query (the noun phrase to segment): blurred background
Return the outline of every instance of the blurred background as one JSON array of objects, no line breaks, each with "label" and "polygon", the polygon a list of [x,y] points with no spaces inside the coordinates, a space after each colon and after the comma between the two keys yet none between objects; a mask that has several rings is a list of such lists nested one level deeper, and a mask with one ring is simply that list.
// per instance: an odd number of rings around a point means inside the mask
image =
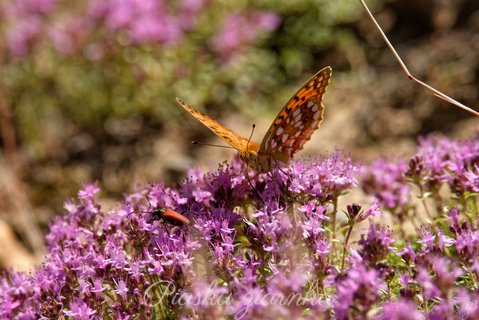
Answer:
[{"label": "blurred background", "polygon": [[[18,267],[25,270],[41,259],[44,235],[53,216],[62,213],[64,201],[74,196],[86,182],[97,181],[102,190],[100,197],[106,207],[141,185],[162,180],[172,187],[184,177],[187,169],[195,165],[205,171],[236,154],[229,150],[191,145],[190,140],[222,144],[220,140],[178,106],[175,100],[176,95],[244,136],[249,136],[253,122],[258,126],[253,139],[259,142],[276,115],[293,93],[312,75],[327,64],[333,67],[333,76],[325,97],[325,121],[297,158],[313,154],[328,154],[336,148],[345,149],[355,160],[365,163],[382,156],[392,157],[407,156],[413,154],[417,136],[437,131],[456,138],[475,135],[476,119],[471,115],[439,99],[407,78],[357,0],[235,0],[76,0],[17,0],[0,2],[0,242],[0,268]],[[368,4],[407,65],[415,76],[472,108],[479,104],[479,2],[475,0],[369,0]]]}]

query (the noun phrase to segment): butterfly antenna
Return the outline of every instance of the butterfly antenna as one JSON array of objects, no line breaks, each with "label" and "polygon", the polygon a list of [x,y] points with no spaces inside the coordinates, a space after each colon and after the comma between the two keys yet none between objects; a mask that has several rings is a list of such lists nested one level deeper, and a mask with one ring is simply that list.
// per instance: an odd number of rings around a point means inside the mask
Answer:
[{"label": "butterfly antenna", "polygon": [[247,142],[247,149],[248,151],[249,144],[251,140],[254,133],[255,127],[257,125],[253,124],[252,125],[252,130]]},{"label": "butterfly antenna", "polygon": [[204,143],[197,141],[191,141],[192,144],[199,145],[209,146],[214,147],[223,148],[234,149],[233,147],[227,146],[218,145],[214,144]]}]

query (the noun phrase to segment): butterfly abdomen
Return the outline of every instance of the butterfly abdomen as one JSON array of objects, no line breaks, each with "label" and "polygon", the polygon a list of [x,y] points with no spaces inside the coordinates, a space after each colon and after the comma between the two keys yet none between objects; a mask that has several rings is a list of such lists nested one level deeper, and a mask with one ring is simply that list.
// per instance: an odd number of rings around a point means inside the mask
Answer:
[{"label": "butterfly abdomen", "polygon": [[268,154],[258,154],[257,152],[249,151],[249,152],[242,154],[240,154],[241,159],[250,167],[258,173],[265,173],[270,171],[273,167],[273,156]]}]

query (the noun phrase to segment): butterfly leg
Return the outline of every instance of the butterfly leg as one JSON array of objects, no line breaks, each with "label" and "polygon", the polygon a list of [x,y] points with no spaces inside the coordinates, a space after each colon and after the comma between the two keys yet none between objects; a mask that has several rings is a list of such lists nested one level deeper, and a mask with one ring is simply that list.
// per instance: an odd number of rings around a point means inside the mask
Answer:
[{"label": "butterfly leg", "polygon": [[259,172],[254,175],[252,179],[249,178],[249,166],[247,165],[245,169],[245,175],[248,182],[248,183],[252,189],[256,194],[258,198],[261,202],[264,207],[265,204],[262,198],[261,199],[261,195],[259,192],[254,186],[252,183],[252,180],[256,178],[260,173]]},{"label": "butterfly leg", "polygon": [[282,169],[280,165],[280,162],[276,160],[274,160],[275,165],[275,169],[276,168],[282,172],[289,178],[289,174]]},{"label": "butterfly leg", "polygon": [[[289,173],[283,170],[281,166],[279,161],[275,160],[274,161],[274,168],[279,170],[280,171],[286,176],[287,180],[286,189],[287,187],[287,185],[292,183],[291,177]],[[281,185],[278,182],[278,187],[280,190],[279,192],[281,192]],[[273,171],[272,172],[271,171],[273,179],[274,178]]]}]

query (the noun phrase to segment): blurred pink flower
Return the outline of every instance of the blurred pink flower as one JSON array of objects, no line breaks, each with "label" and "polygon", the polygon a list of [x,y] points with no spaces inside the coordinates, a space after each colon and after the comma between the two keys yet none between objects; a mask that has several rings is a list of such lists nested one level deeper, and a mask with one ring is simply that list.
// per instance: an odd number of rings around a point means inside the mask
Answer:
[{"label": "blurred pink flower", "polygon": [[9,15],[18,16],[26,16],[34,14],[47,14],[51,12],[55,7],[57,0],[17,0],[15,1],[11,1],[7,6],[7,11]]},{"label": "blurred pink flower", "polygon": [[35,41],[36,38],[41,34],[42,28],[42,21],[38,17],[32,16],[27,19],[20,20],[18,24],[11,28],[7,32],[7,41],[9,50],[15,55],[19,56],[23,56],[29,53],[31,47]]},{"label": "blurred pink flower", "polygon": [[280,19],[274,12],[265,12],[255,11],[241,14],[233,14],[227,17],[220,32],[212,41],[212,47],[217,52],[226,60],[228,60],[242,47],[253,43],[261,33],[272,31],[279,25]]}]

